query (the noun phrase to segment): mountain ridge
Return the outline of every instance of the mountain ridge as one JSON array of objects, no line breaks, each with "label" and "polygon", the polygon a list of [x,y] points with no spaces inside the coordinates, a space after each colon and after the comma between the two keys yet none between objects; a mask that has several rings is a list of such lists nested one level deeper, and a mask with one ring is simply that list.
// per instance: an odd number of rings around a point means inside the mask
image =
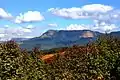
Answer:
[{"label": "mountain ridge", "polygon": [[[34,47],[39,47],[41,49],[49,49],[63,47],[67,47],[75,45],[84,45],[88,43],[90,41],[94,41],[101,35],[105,33],[96,32],[98,31],[84,30],[49,30],[47,31],[40,36],[38,37],[33,38],[23,41],[23,44],[19,45],[23,48],[32,49]],[[120,38],[119,33],[120,35],[120,31],[116,32],[113,32],[109,33],[110,35],[119,36]]]}]

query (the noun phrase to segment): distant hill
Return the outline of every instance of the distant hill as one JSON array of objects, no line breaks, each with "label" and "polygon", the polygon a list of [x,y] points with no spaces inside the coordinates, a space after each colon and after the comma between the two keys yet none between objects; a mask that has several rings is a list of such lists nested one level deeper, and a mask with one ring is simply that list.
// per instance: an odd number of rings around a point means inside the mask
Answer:
[{"label": "distant hill", "polygon": [[120,31],[116,31],[118,32],[112,32],[109,34],[115,37],[120,37]]},{"label": "distant hill", "polygon": [[26,48],[30,50],[31,49],[34,47],[39,47],[41,49],[47,49],[56,48],[63,47],[67,47],[75,45],[84,45],[88,43],[89,41],[93,41],[97,39],[96,38],[102,34],[102,33],[97,32],[88,30],[48,30],[48,31],[42,34],[41,36],[27,40],[23,41],[24,42],[20,45],[22,49],[23,48]]},{"label": "distant hill", "polygon": [[12,38],[11,40],[18,42],[19,42],[30,39],[31,38]]}]

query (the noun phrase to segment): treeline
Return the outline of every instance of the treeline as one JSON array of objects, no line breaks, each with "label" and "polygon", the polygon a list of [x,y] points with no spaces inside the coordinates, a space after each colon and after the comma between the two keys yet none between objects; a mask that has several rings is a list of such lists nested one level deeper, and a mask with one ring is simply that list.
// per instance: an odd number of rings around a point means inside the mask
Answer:
[{"label": "treeline", "polygon": [[[94,42],[90,43],[85,46],[75,46],[68,48],[58,49],[54,51],[53,50],[51,51],[56,53],[55,57],[57,58],[54,61],[48,64],[41,60],[39,56],[44,55],[44,52],[39,50],[40,49],[35,48],[30,52],[24,49],[21,49],[18,44],[17,45],[14,41],[10,41],[6,42],[0,44],[0,80],[119,80],[120,78],[120,39],[115,38],[107,35],[104,35],[100,37]],[[58,55],[57,53],[61,51],[63,51],[65,52],[63,56]]]}]

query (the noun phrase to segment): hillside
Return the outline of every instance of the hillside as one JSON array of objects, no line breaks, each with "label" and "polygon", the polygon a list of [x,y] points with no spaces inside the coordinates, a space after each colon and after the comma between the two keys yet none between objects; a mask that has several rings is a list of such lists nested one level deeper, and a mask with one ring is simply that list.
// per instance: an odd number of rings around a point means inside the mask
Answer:
[{"label": "hillside", "polygon": [[23,48],[32,49],[34,47],[40,47],[42,49],[48,49],[55,48],[64,47],[76,45],[84,45],[90,41],[90,40],[94,41],[98,36],[102,34],[102,33],[92,31],[88,30],[73,30],[69,31],[65,30],[48,30],[48,31],[42,34],[41,36],[34,38],[24,41],[23,40],[23,44],[19,45]]},{"label": "hillside", "polygon": [[[44,50],[55,48],[65,47],[69,47],[75,45],[85,45],[90,41],[94,41],[101,35],[103,35],[103,33],[93,31],[87,30],[49,30],[47,31],[40,36],[38,37],[33,38],[26,40],[25,39],[21,45],[20,44],[21,48],[26,48],[30,50],[35,47],[37,47]],[[107,35],[110,35],[117,37],[120,37],[120,32],[112,32]]]},{"label": "hillside", "polygon": [[[99,37],[98,40],[93,43],[89,44],[85,46],[75,46],[57,49],[54,49],[54,50],[47,53],[41,50],[39,50],[36,48],[35,48],[31,51],[23,50],[20,48],[18,44],[13,41],[11,41],[5,42],[0,44],[0,62],[1,68],[0,66],[1,74],[0,72],[1,78],[0,76],[1,80],[9,80],[7,79],[14,80],[39,80],[119,80],[120,78],[120,68],[119,70],[120,64],[120,39],[114,38],[109,36],[109,35],[106,35]],[[87,36],[86,33],[85,36]]]}]

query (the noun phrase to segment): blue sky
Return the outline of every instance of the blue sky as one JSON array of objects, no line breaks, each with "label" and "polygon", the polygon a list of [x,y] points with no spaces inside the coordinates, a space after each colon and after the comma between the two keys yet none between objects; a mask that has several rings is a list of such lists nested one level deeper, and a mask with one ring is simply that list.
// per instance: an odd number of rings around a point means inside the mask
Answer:
[{"label": "blue sky", "polygon": [[8,39],[14,37],[32,37],[39,36],[44,32],[47,30],[51,29],[60,30],[80,30],[87,29],[95,31],[104,32],[108,30],[112,32],[113,31],[118,31],[120,30],[119,26],[120,10],[120,4],[119,6],[120,1],[118,0],[114,1],[116,0],[1,0],[0,3],[0,37],[6,39]]}]

